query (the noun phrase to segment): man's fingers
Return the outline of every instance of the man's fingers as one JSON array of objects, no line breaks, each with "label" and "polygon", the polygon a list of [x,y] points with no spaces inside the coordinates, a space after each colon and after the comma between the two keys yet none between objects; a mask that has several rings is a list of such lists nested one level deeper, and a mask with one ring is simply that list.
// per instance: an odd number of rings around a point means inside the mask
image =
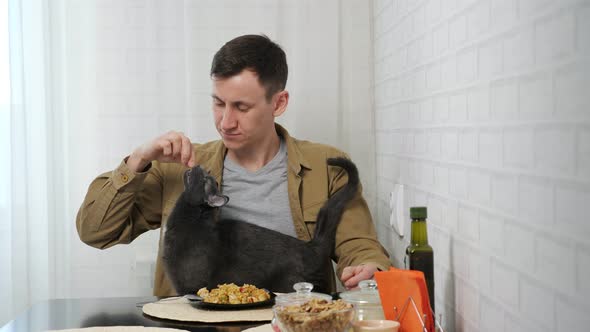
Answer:
[{"label": "man's fingers", "polygon": [[171,142],[168,140],[162,140],[159,142],[160,148],[161,146],[163,156],[168,157],[170,157],[172,153],[173,150],[172,149]]},{"label": "man's fingers", "polygon": [[[357,287],[358,283],[363,280],[371,279],[373,277],[374,273],[377,269],[375,266],[371,265],[359,265],[361,266],[347,267],[343,270],[343,274],[341,280],[346,288],[350,289],[351,288]],[[344,277],[344,273],[347,269],[352,274],[345,279]]]},{"label": "man's fingers", "polygon": [[189,166],[190,167],[188,164],[190,160],[192,157],[192,145],[190,141],[187,137],[183,135],[182,138],[181,162],[185,165]]},{"label": "man's fingers", "polygon": [[341,276],[341,280],[342,282],[346,282],[349,279],[354,275],[354,267],[350,267],[350,266],[344,268]]},{"label": "man's fingers", "polygon": [[149,147],[149,160],[158,160],[161,162],[167,162],[180,163],[186,166],[193,167],[195,163],[195,158],[192,144],[189,138],[187,137],[181,132],[170,131],[162,135],[152,142]]},{"label": "man's fingers", "polygon": [[361,272],[356,274],[350,278],[344,283],[345,287],[350,288],[356,287],[360,281],[367,279],[364,273]]},{"label": "man's fingers", "polygon": [[175,160],[179,160],[179,162],[181,158],[182,144],[182,140],[181,136],[177,133],[170,138],[171,142],[173,151],[172,156]]},{"label": "man's fingers", "polygon": [[194,167],[195,165],[195,154],[191,144],[190,160],[189,158],[188,164],[187,162],[188,167]]}]

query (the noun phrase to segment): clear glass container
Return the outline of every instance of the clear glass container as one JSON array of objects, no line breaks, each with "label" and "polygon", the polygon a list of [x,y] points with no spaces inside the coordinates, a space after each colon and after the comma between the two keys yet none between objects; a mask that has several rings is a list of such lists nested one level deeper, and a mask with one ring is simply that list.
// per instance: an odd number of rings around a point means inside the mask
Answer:
[{"label": "clear glass container", "polygon": [[315,331],[332,332],[341,332],[348,331],[350,324],[354,317],[354,307],[349,304],[342,301],[332,301],[332,296],[327,294],[317,293],[312,292],[313,285],[309,283],[303,282],[294,285],[295,293],[283,294],[277,295],[273,309],[274,316],[271,324],[274,331],[287,332],[311,332]]},{"label": "clear glass container", "polygon": [[358,283],[359,289],[341,293],[340,296],[344,301],[353,305],[355,309],[355,321],[360,320],[383,320],[385,318],[378,291],[376,280],[364,280]]},{"label": "clear glass container", "polygon": [[275,305],[296,305],[305,303],[314,298],[319,299],[323,299],[328,301],[332,301],[332,296],[327,294],[312,292],[313,288],[313,284],[306,282],[300,282],[293,285],[294,292],[292,293],[278,294],[275,299]]}]

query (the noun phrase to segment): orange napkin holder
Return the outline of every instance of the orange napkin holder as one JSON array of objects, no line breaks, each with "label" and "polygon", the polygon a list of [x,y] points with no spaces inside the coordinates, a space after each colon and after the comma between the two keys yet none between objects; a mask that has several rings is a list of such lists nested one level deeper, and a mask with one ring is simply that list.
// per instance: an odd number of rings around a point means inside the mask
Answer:
[{"label": "orange napkin holder", "polygon": [[[385,318],[389,320],[396,320],[400,322],[400,327],[399,332],[434,332],[434,318],[429,303],[429,298],[424,275],[421,271],[396,269],[392,267],[387,271],[380,271],[375,273],[374,277],[377,282],[381,302],[384,312]],[[416,309],[412,306],[411,299],[415,302]],[[426,318],[421,321],[420,317]],[[416,308],[419,313],[419,317]]]}]

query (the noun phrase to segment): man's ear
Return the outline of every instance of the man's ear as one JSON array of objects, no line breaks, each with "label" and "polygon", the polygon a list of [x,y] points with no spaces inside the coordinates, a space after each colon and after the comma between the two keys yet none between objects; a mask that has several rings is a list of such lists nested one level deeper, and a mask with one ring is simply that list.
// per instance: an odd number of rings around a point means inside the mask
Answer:
[{"label": "man's ear", "polygon": [[288,104],[289,99],[289,95],[288,91],[284,90],[279,92],[274,96],[273,101],[274,105],[273,116],[277,117],[281,115],[286,111]]}]

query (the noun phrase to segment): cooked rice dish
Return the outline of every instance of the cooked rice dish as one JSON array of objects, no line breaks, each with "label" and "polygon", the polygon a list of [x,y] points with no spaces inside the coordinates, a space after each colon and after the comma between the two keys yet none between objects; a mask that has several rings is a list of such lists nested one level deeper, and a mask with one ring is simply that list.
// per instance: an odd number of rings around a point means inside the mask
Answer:
[{"label": "cooked rice dish", "polygon": [[226,284],[218,285],[218,288],[215,288],[210,291],[204,287],[198,290],[197,295],[201,296],[204,302],[222,304],[242,304],[266,301],[270,299],[270,295],[266,290],[257,288],[257,287],[249,284],[245,284],[241,286],[232,283],[230,284]]}]

